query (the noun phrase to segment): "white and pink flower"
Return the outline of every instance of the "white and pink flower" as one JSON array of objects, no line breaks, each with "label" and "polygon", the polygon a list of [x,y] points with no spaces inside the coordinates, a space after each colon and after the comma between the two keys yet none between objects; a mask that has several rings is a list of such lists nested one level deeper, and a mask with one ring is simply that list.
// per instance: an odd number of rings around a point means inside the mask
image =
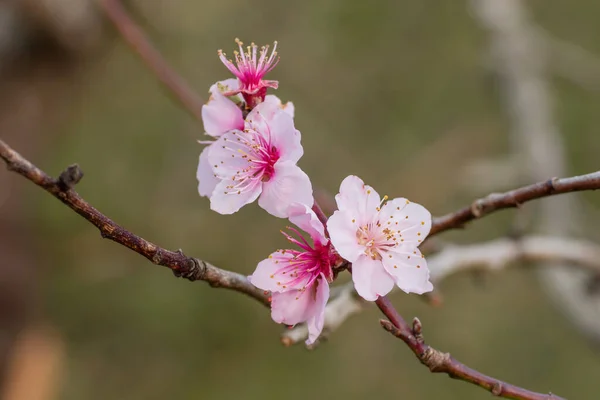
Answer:
[{"label": "white and pink flower", "polygon": [[306,343],[311,345],[317,339],[323,328],[325,307],[329,297],[329,284],[333,279],[332,267],[339,256],[332,251],[331,245],[325,234],[323,225],[309,206],[295,203],[289,207],[289,220],[297,226],[309,234],[312,240],[312,246],[295,228],[287,228],[298,235],[298,239],[294,238],[286,233],[282,232],[290,242],[295,244],[302,250],[279,250],[273,253],[266,259],[259,263],[254,273],[249,278],[250,282],[257,287],[272,293],[271,307],[273,320],[278,323],[293,325],[303,322],[307,323],[309,337]]},{"label": "white and pink flower", "polygon": [[[242,109],[244,108],[244,100],[238,95],[227,96],[223,93],[234,91],[239,89],[239,83],[237,79],[231,78],[214,84],[209,88],[210,95],[208,103],[202,106],[202,119],[206,135],[211,136],[211,140],[204,140],[199,143],[207,145],[200,154],[196,177],[198,181],[198,191],[201,196],[210,197],[219,181],[212,168],[208,160],[208,152],[215,139],[225,133],[236,129],[241,131],[244,127],[244,121]],[[282,103],[280,99],[274,95],[266,95],[264,102],[278,107],[293,118],[294,116],[294,106],[292,102]]]},{"label": "white and pink flower", "polygon": [[279,60],[276,49],[278,44],[274,41],[273,50],[268,56],[269,46],[262,46],[259,52],[258,46],[253,43],[244,50],[242,42],[236,38],[235,41],[238,45],[239,51],[234,51],[235,65],[233,60],[227,59],[226,55],[220,49],[218,52],[219,57],[223,63],[238,79],[240,86],[226,93],[226,95],[233,95],[241,93],[245,100],[249,109],[253,109],[257,105],[265,100],[265,96],[268,88],[278,88],[278,82],[271,80],[264,80],[263,77],[276,66]]},{"label": "white and pink flower", "polygon": [[340,191],[336,198],[338,209],[328,220],[327,226],[331,241],[337,252],[348,261],[352,263],[352,278],[358,294],[367,300],[372,301],[390,292],[395,285],[407,293],[422,294],[430,291],[434,288],[429,280],[429,272],[426,261],[419,251],[418,247],[428,234],[431,227],[431,214],[422,206],[402,198],[398,198],[387,201],[387,196],[382,200],[377,192],[356,176],[348,176],[341,184]]},{"label": "white and pink flower", "polygon": [[303,149],[300,142],[300,132],[295,129],[291,115],[282,109],[280,101],[269,101],[261,103],[250,112],[246,118],[243,130],[235,129],[221,135],[208,151],[208,161],[213,173],[219,180],[211,196],[211,209],[222,214],[231,214],[237,212],[241,207],[254,201],[259,198],[258,202],[261,207],[271,214],[278,217],[287,217],[287,209],[292,203],[297,202],[311,207],[313,203],[312,186],[309,178],[296,164],[303,154]]}]

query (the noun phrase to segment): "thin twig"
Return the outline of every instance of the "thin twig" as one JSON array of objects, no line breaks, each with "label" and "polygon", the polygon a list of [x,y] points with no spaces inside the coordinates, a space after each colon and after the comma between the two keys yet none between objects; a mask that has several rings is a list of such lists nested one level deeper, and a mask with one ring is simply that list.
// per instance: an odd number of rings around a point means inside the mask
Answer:
[{"label": "thin twig", "polygon": [[478,270],[497,271],[505,268],[517,262],[536,262],[545,261],[542,267],[553,267],[556,262],[564,262],[580,269],[589,271],[600,276],[600,246],[589,241],[562,237],[532,235],[518,238],[501,238],[489,241],[467,245],[447,245],[439,252],[427,257],[431,280],[435,285],[449,276],[457,273]]},{"label": "thin twig", "polygon": [[523,187],[507,192],[491,194],[484,198],[477,200],[470,205],[463,208],[455,212],[440,217],[434,218],[429,236],[430,237],[445,231],[463,227],[466,223],[502,209],[519,207],[526,202],[554,195],[578,191],[593,190],[600,189],[600,171],[588,174],[579,176],[558,179],[556,178]]},{"label": "thin twig", "polygon": [[389,300],[385,296],[380,298],[375,302],[379,308],[390,321],[384,320],[379,321],[383,328],[402,340],[413,352],[420,361],[434,373],[444,373],[452,378],[461,380],[475,385],[487,390],[496,396],[510,399],[525,400],[561,400],[562,398],[552,394],[543,394],[530,391],[496,379],[485,375],[459,362],[448,353],[444,353],[431,347],[424,342],[421,322],[415,317],[412,328],[408,324],[395,309]]},{"label": "thin twig", "polygon": [[130,16],[119,0],[100,0],[100,4],[103,9],[110,20],[126,42],[131,48],[142,60],[168,90],[192,116],[201,122],[202,116],[201,112],[203,104],[202,100],[190,87],[168,64],[162,56],[154,47],[146,37],[144,33]]},{"label": "thin twig", "polygon": [[175,252],[162,248],[123,228],[89,204],[72,187],[82,178],[83,174],[77,165],[73,165],[60,175],[60,179],[54,179],[31,163],[11,148],[0,139],[0,156],[6,163],[9,170],[17,173],[44,189],[99,229],[103,238],[109,239],[126,247],[143,256],[155,264],[167,267],[178,277],[182,277],[191,281],[204,280],[213,287],[222,287],[243,293],[259,301],[265,305],[269,305],[267,294],[252,285],[244,275],[218,268],[202,260],[185,256],[181,250]]}]

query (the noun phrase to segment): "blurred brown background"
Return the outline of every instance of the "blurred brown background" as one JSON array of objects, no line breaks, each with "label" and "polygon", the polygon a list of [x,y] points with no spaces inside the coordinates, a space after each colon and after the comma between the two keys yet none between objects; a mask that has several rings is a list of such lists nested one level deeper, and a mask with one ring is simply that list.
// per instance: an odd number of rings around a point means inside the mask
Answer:
[{"label": "blurred brown background", "polygon": [[[263,307],[240,295],[173,278],[170,272],[111,242],[103,241],[93,227],[24,179],[0,169],[0,371],[5,378],[0,390],[8,400],[191,399],[339,398],[476,399],[491,396],[479,388],[428,373],[402,343],[379,328],[377,311],[371,308],[350,320],[315,352],[280,345],[280,330]],[[300,164],[317,186],[335,194],[343,177],[354,173],[390,197],[404,196],[423,204],[438,216],[490,191],[508,189],[524,179],[512,180],[513,169],[482,173],[482,165],[513,152],[514,116],[507,105],[504,80],[489,53],[494,38],[475,9],[477,1],[364,1],[322,0],[317,2],[150,0],[129,2],[131,12],[171,64],[206,99],[209,85],[230,76],[215,54],[219,47],[230,54],[236,37],[261,44],[278,40],[281,62],[268,78],[280,80],[279,98],[296,103],[296,127],[302,132],[305,155]],[[182,250],[225,268],[249,274],[258,262],[285,242],[278,232],[286,222],[269,216],[254,204],[229,217],[210,212],[208,200],[197,196],[195,174],[203,128],[173,103],[146,68],[118,38],[92,1],[54,0],[0,1],[0,137],[47,172],[56,175],[67,165],[78,161],[86,175],[77,188],[84,198],[123,226],[165,247]],[[513,268],[497,274],[454,276],[441,284],[444,306],[433,309],[417,297],[397,293],[391,298],[405,317],[420,316],[428,342],[483,372],[534,391],[552,391],[570,399],[597,399],[600,395],[600,354],[590,332],[584,333],[555,307],[562,302],[560,291],[544,289],[537,274],[530,268]],[[566,60],[557,73],[553,59],[532,59],[549,67],[541,69],[549,89],[551,116],[563,140],[568,175],[598,170],[600,81],[599,2],[517,1],[530,14],[525,24],[561,44]],[[507,234],[517,215],[513,210],[495,215],[442,238],[463,244]],[[599,194],[587,193],[581,197],[585,222],[573,229],[577,236],[598,240]],[[600,307],[591,292],[579,308],[598,312],[587,316],[600,320]]]}]

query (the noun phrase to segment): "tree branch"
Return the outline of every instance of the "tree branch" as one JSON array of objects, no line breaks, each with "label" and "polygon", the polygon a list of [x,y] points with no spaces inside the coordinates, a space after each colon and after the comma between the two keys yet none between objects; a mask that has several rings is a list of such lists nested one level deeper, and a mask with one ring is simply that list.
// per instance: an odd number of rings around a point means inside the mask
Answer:
[{"label": "tree branch", "polygon": [[[448,245],[440,252],[428,257],[428,264],[433,282],[438,283],[450,275],[461,272],[482,269],[493,271],[503,269],[518,261],[531,262],[545,261],[552,262],[566,262],[600,275],[600,246],[584,240],[545,236],[535,236],[531,235],[516,239],[508,238],[503,238],[470,245]],[[542,266],[552,266],[552,263],[547,263]]]},{"label": "tree branch", "polygon": [[[480,243],[468,245],[445,245],[442,250],[427,257],[427,261],[430,272],[430,278],[436,286],[443,280],[449,276],[458,273],[479,270],[499,271],[521,261],[543,261],[572,263],[582,269],[590,271],[596,274],[600,274],[600,246],[584,240],[545,236],[526,236],[518,238],[502,238]],[[338,295],[333,295],[326,307],[323,335],[325,339],[348,318],[364,309],[365,301],[355,293],[353,282],[336,287]],[[305,340],[308,336],[306,325],[302,324],[282,333],[282,342],[287,345],[299,343]],[[548,267],[555,264],[548,263],[543,265]]]},{"label": "tree branch", "polygon": [[376,303],[379,308],[390,321],[382,320],[380,322],[383,328],[402,340],[414,353],[421,363],[428,367],[432,373],[446,373],[450,378],[458,379],[473,384],[491,392],[495,396],[512,399],[523,400],[565,400],[560,397],[551,394],[543,394],[530,391],[496,379],[485,375],[459,362],[448,353],[444,353],[431,347],[424,342],[421,322],[415,317],[412,328],[408,324],[396,310],[388,299],[384,296],[379,298]]},{"label": "tree branch", "polygon": [[579,176],[564,178],[556,178],[523,187],[503,193],[497,193],[491,194],[486,197],[476,200],[472,204],[452,213],[440,217],[434,218],[429,236],[431,237],[444,231],[463,227],[467,223],[496,211],[508,208],[512,208],[519,207],[526,202],[537,199],[554,195],[578,191],[591,190],[595,190],[600,189],[600,171]]},{"label": "tree branch", "polygon": [[56,179],[51,177],[31,163],[7,145],[4,141],[0,140],[0,156],[6,163],[8,169],[21,175],[51,194],[99,229],[102,237],[118,243],[143,256],[155,264],[167,267],[178,277],[182,277],[191,281],[203,280],[213,287],[221,287],[237,291],[245,294],[268,306],[269,302],[266,294],[252,285],[244,275],[218,268],[202,260],[185,256],[181,250],[175,252],[165,249],[134,234],[117,224],[85,201],[77,192],[73,190],[73,186],[84,176],[77,164],[70,166]]},{"label": "tree branch", "polygon": [[113,24],[125,41],[155,75],[165,87],[183,107],[186,110],[195,118],[201,122],[202,117],[201,111],[203,104],[202,100],[190,87],[168,64],[162,56],[153,46],[139,27],[127,13],[120,0],[100,0],[100,5],[104,10],[107,16]]}]

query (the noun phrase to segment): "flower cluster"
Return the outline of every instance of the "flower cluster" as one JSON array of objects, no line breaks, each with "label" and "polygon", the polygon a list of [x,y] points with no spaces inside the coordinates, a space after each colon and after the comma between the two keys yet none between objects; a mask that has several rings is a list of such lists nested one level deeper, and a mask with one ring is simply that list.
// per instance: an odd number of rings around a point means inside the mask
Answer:
[{"label": "flower cluster", "polygon": [[351,270],[353,282],[358,294],[370,302],[385,295],[397,286],[406,293],[421,294],[433,290],[426,261],[418,248],[431,229],[431,215],[424,207],[403,198],[381,198],[375,190],[353,174],[344,179],[336,196],[337,209],[328,220],[318,217],[313,210],[314,202],[310,178],[296,165],[303,154],[300,132],[294,127],[294,107],[291,102],[284,104],[275,95],[267,95],[267,88],[278,88],[278,82],[262,79],[279,61],[275,43],[270,54],[268,45],[259,49],[254,43],[244,49],[243,43],[236,39],[240,51],[234,51],[234,60],[228,60],[220,49],[219,58],[236,78],[219,81],[210,87],[210,99],[201,109],[205,132],[212,139],[199,142],[206,145],[200,155],[197,173],[199,195],[210,198],[211,209],[222,214],[231,214],[258,199],[258,205],[274,216],[286,219],[308,234],[308,239],[292,226],[282,235],[300,249],[280,249],[259,264],[249,279],[253,285],[271,293],[272,318],[275,322],[290,325],[306,322],[309,333],[308,344],[315,342],[323,330],[326,304],[329,298],[329,286],[342,267]]}]

